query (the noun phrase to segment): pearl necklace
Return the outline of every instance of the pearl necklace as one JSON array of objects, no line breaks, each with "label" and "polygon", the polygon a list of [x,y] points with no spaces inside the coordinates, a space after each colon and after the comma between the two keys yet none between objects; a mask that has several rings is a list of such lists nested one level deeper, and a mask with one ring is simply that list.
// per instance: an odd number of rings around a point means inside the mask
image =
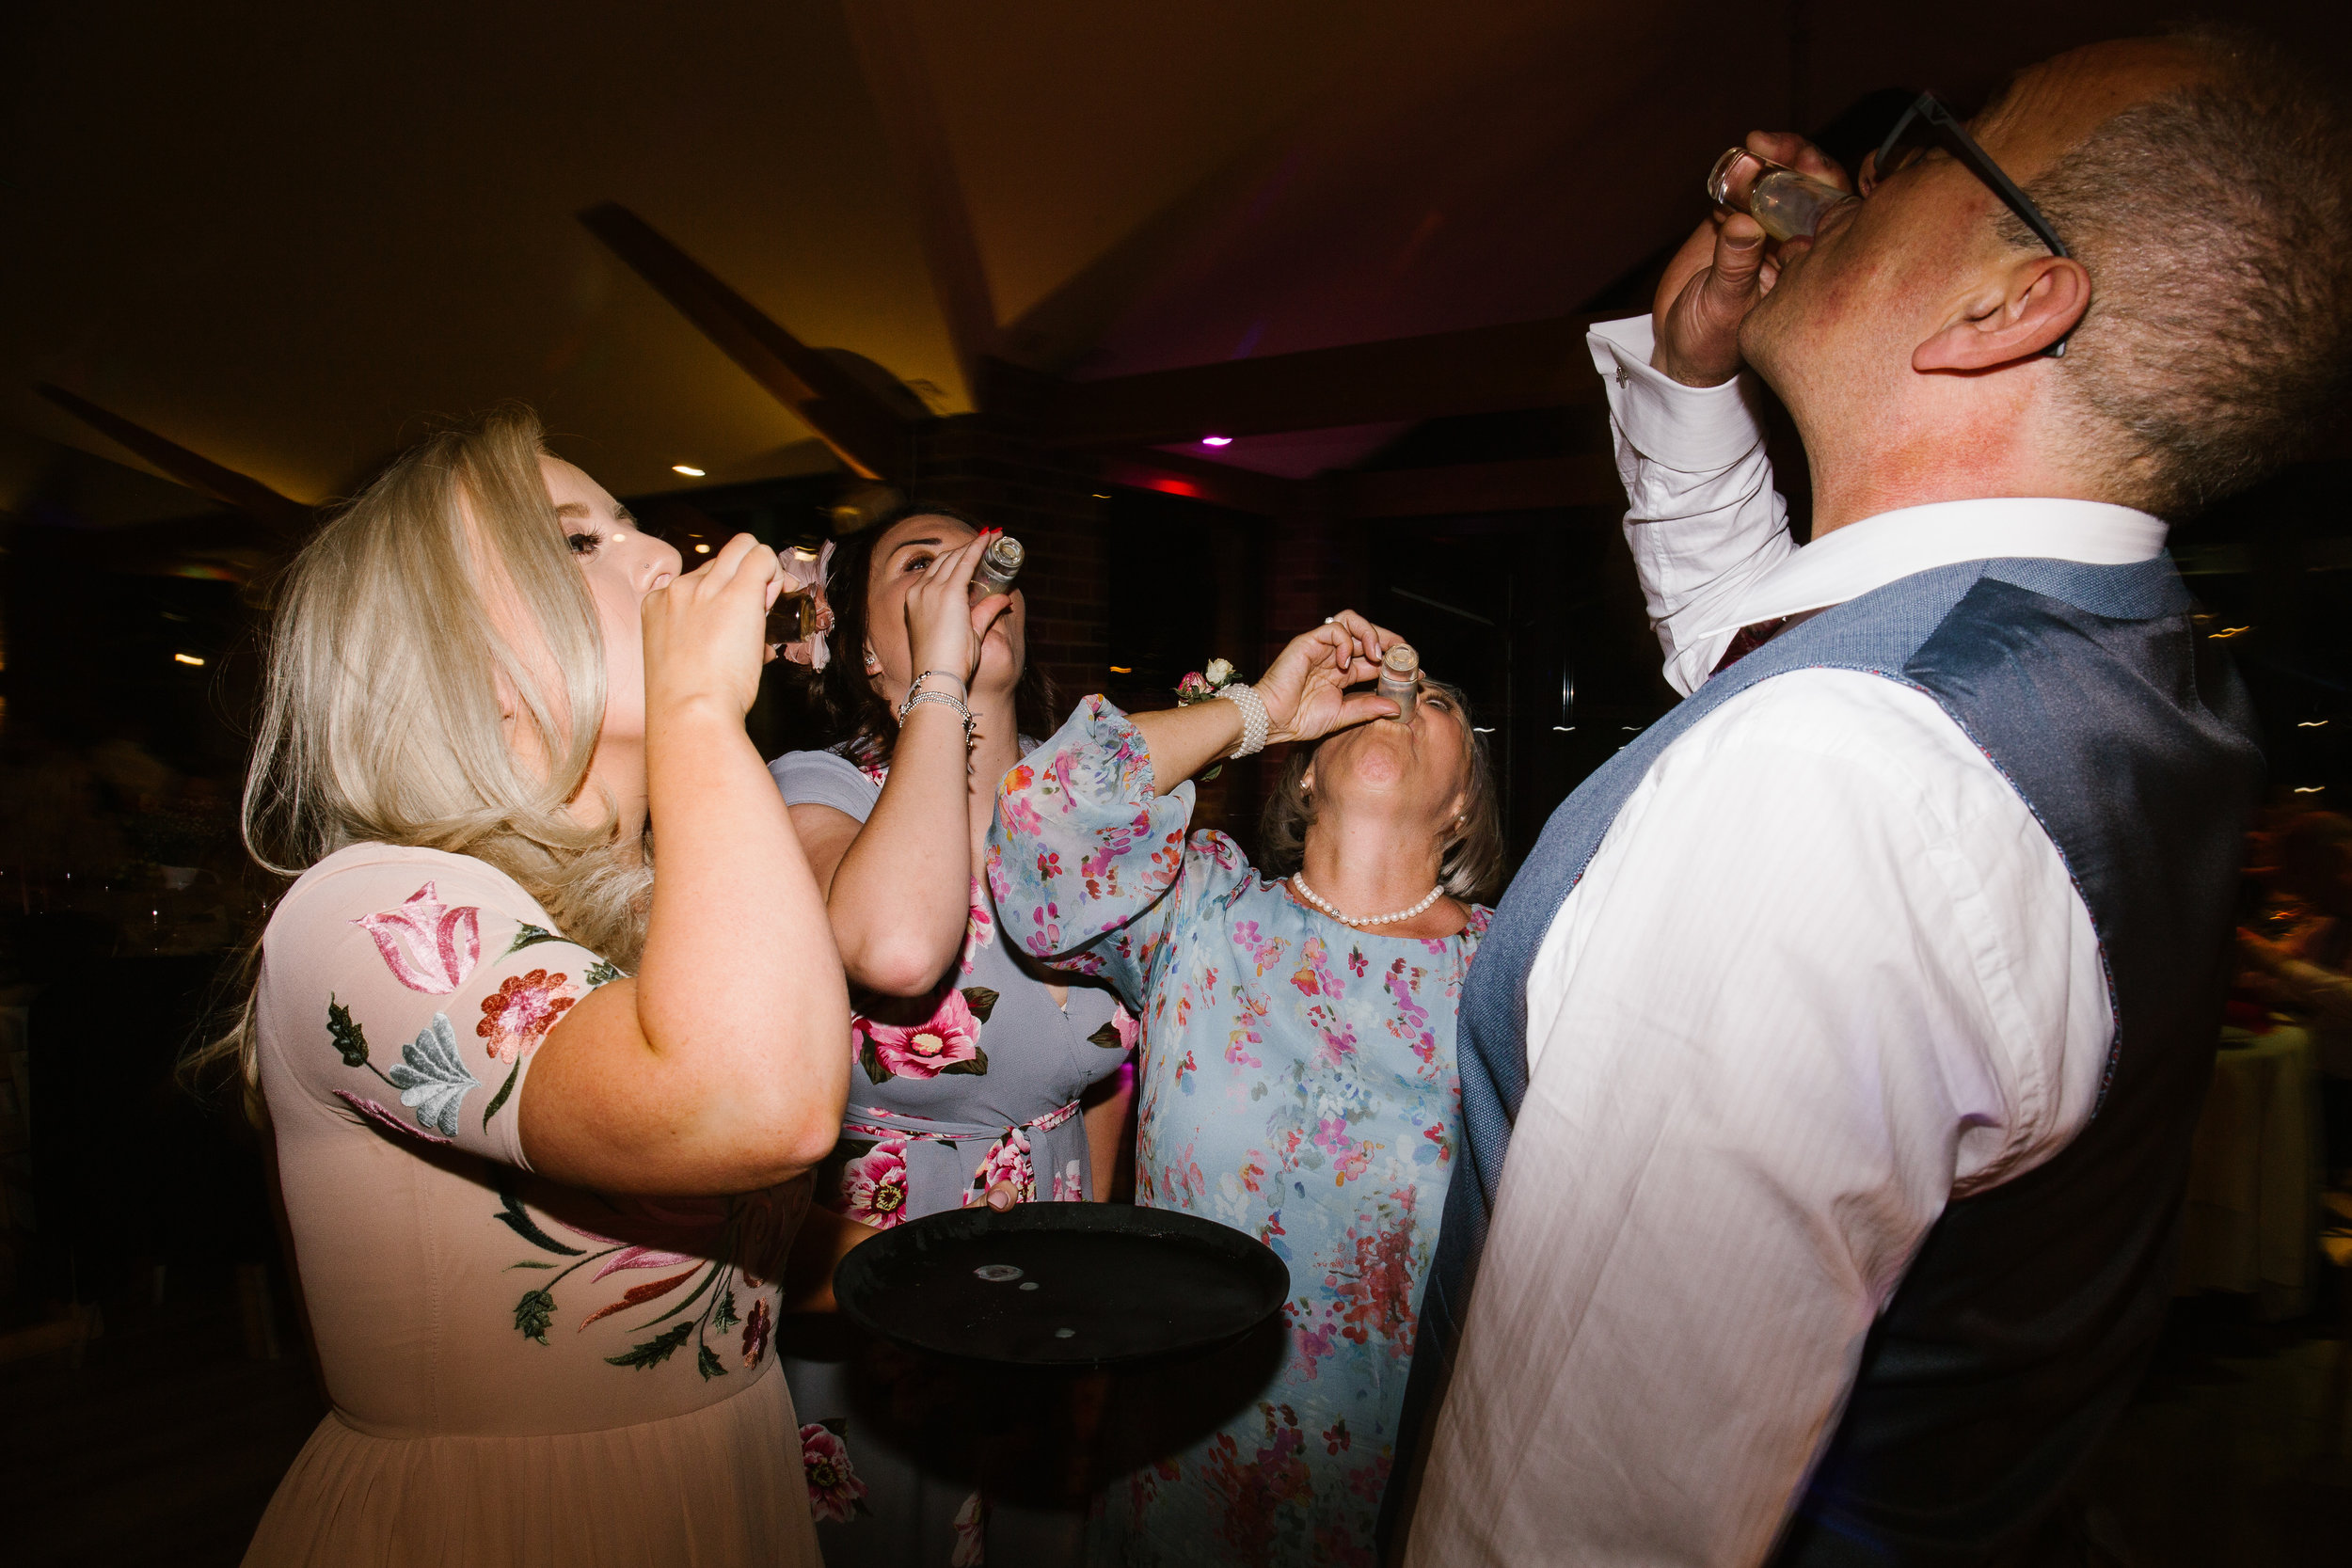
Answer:
[{"label": "pearl necklace", "polygon": [[1433,887],[1429,894],[1410,908],[1387,914],[1370,917],[1351,917],[1344,914],[1315,894],[1306,882],[1302,873],[1294,873],[1290,879],[1293,888],[1302,899],[1342,925],[1352,927],[1370,927],[1407,920],[1431,908],[1442,895],[1442,887]]}]

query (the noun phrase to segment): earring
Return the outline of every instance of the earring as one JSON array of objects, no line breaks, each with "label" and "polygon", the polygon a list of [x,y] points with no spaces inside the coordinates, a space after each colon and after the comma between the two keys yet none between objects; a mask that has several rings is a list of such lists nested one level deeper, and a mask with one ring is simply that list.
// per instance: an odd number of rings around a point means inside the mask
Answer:
[{"label": "earring", "polygon": [[870,646],[865,649],[864,657],[865,667],[869,673],[879,673],[883,666]]}]

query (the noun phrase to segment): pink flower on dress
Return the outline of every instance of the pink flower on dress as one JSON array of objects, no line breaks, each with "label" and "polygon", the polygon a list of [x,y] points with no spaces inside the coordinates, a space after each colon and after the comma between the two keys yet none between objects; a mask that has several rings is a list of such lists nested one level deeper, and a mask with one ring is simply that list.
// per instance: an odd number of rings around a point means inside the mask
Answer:
[{"label": "pink flower on dress", "polygon": [[756,1366],[768,1344],[772,1320],[768,1301],[764,1297],[755,1302],[745,1321],[741,1338],[742,1364],[747,1369]]},{"label": "pink flower on dress", "polygon": [[930,1020],[909,1027],[891,1026],[860,1016],[856,1023],[886,1074],[928,1081],[961,1063],[977,1062],[985,1071],[985,1059],[978,1051],[979,1023],[961,990],[949,989]]},{"label": "pink flower on dress", "polygon": [[398,908],[361,916],[352,922],[368,930],[385,962],[403,986],[427,994],[445,995],[455,991],[470,974],[480,958],[479,910],[473,906],[449,907],[438,901],[435,882],[428,881]]},{"label": "pink flower on dress", "polygon": [[893,1138],[879,1143],[866,1153],[844,1164],[842,1189],[847,1217],[879,1228],[891,1228],[904,1222],[908,1189],[908,1176],[905,1159],[906,1140]]},{"label": "pink flower on dress", "polygon": [[977,874],[973,879],[966,941],[961,958],[961,973],[968,974],[974,971],[978,953],[992,942],[994,937],[994,919],[982,878]]},{"label": "pink flower on dress", "polygon": [[363,1118],[380,1129],[398,1133],[405,1137],[432,1144],[450,1144],[454,1140],[425,1132],[414,1124],[403,1120],[379,1102],[359,1097],[338,1088],[334,1093]]},{"label": "pink flower on dress", "polygon": [[1016,1202],[1034,1201],[1036,1186],[1030,1142],[1025,1130],[1014,1127],[993,1141],[976,1171],[961,1202],[964,1208],[986,1203],[991,1190],[1001,1185],[1011,1185]]},{"label": "pink flower on dress", "polygon": [[498,991],[481,1001],[482,1019],[476,1024],[476,1035],[488,1042],[489,1054],[501,1063],[514,1063],[535,1048],[552,1025],[580,999],[569,987],[567,974],[535,968],[524,974],[504,979]]},{"label": "pink flower on dress", "polygon": [[592,1278],[601,1279],[616,1272],[626,1270],[672,1268],[698,1261],[692,1254],[663,1251],[645,1246],[630,1245],[612,1255]]},{"label": "pink flower on dress", "polygon": [[868,1489],[857,1474],[841,1436],[819,1423],[808,1423],[800,1428],[804,1471],[812,1513],[817,1521],[850,1522],[861,1510]]},{"label": "pink flower on dress", "polygon": [[1034,806],[1024,797],[1009,790],[999,797],[998,809],[1010,834],[1034,839],[1042,833],[1042,822]]},{"label": "pink flower on dress", "polygon": [[1115,1003],[1111,1021],[1122,1049],[1131,1051],[1136,1046],[1142,1032],[1140,1022],[1120,1004]]},{"label": "pink flower on dress", "polygon": [[1081,1163],[1073,1159],[1067,1163],[1065,1171],[1056,1175],[1053,1181],[1052,1199],[1057,1202],[1080,1202],[1085,1200]]}]

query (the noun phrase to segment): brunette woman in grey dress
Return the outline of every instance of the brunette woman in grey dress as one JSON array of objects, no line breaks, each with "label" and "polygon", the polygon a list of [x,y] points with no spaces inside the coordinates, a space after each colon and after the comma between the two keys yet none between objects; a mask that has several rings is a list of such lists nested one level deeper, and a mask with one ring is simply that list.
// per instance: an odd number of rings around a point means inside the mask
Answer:
[{"label": "brunette woman in grey dress", "polygon": [[[1042,679],[1025,665],[1025,601],[1019,591],[972,601],[970,579],[994,531],[952,512],[911,506],[838,544],[829,565],[830,661],[811,678],[844,741],[829,750],[788,752],[771,766],[821,887],[852,990],[854,1067],[840,1144],[824,1168],[793,1259],[803,1306],[824,1307],[832,1266],[854,1245],[911,1218],[977,1203],[1098,1199],[1110,1179],[1125,1117],[1134,1025],[1109,994],[1036,967],[998,927],[980,868],[999,782],[1030,742],[1057,726]],[[1083,1526],[1077,1515],[1015,1508],[937,1473],[877,1428],[875,1402],[853,1394],[855,1360],[793,1354],[785,1347],[821,1544],[832,1568],[980,1563],[993,1541],[1000,1562],[1077,1562]],[[910,1391],[892,1390],[902,1415]]]}]

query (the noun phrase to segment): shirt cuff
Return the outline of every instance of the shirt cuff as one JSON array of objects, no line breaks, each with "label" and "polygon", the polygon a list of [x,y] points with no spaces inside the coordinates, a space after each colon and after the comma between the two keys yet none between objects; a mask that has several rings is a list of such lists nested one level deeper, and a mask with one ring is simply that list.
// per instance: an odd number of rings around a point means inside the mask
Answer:
[{"label": "shirt cuff", "polygon": [[1603,377],[1612,419],[1628,442],[1645,458],[1677,471],[1698,473],[1726,468],[1753,451],[1764,437],[1759,411],[1760,392],[1753,377],[1745,372],[1715,388],[1693,388],[1677,382],[1652,367],[1654,330],[1651,317],[1645,315],[1593,325],[1586,340],[1596,369]]}]

